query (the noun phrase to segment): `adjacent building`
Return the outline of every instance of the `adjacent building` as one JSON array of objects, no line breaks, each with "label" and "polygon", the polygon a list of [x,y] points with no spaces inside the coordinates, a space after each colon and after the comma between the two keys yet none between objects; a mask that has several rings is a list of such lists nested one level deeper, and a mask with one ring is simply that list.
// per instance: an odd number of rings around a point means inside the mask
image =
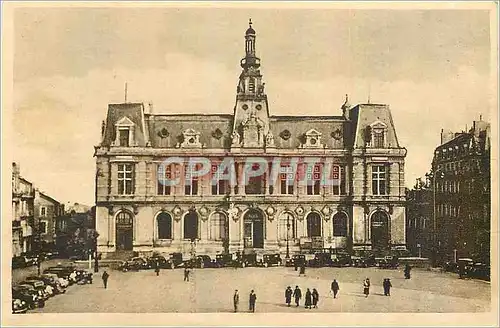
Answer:
[{"label": "adjacent building", "polygon": [[489,261],[490,253],[491,190],[490,173],[490,124],[481,119],[474,121],[472,127],[468,132],[452,133],[443,130],[441,134],[441,144],[435,150],[432,166],[433,185],[435,192],[435,244],[438,261],[455,260],[460,257],[473,257],[485,262]]},{"label": "adjacent building", "polygon": [[[389,106],[384,104],[360,104],[352,107],[346,98],[338,113],[327,116],[297,115],[277,116],[272,114],[261,72],[261,62],[256,50],[256,33],[251,24],[244,36],[245,56],[240,62],[242,70],[236,85],[236,102],[231,114],[204,114],[203,109],[193,114],[154,113],[141,103],[109,104],[100,142],[95,148],[96,168],[96,228],[99,234],[97,250],[105,255],[121,250],[144,252],[152,251],[214,254],[222,252],[279,252],[283,254],[326,248],[359,251],[385,252],[406,246],[404,166],[406,151],[399,143]],[[201,168],[189,161],[194,157],[208,158],[210,164],[203,177],[196,174]],[[220,169],[228,158],[234,163],[233,182],[222,179],[228,172]],[[323,184],[326,172],[332,172],[333,185]],[[266,172],[261,175],[250,173],[262,169]],[[165,182],[176,179],[177,183],[170,185]],[[299,112],[314,112],[314,107]],[[247,166],[258,157],[258,163]]]},{"label": "adjacent building", "polygon": [[22,253],[31,252],[35,252],[42,249],[50,249],[55,246],[56,232],[55,226],[57,218],[63,214],[64,210],[64,205],[34,187],[33,183],[23,178],[20,174],[20,167],[18,163],[12,163],[12,256],[18,256]]},{"label": "adjacent building", "polygon": [[61,254],[72,255],[83,252],[84,250],[88,248],[86,244],[87,236],[87,230],[95,228],[94,222],[91,211],[91,207],[83,204],[75,203],[65,207],[65,213],[56,219],[56,247]]},{"label": "adjacent building", "polygon": [[408,251],[414,256],[431,258],[432,254],[433,212],[433,194],[429,180],[423,181],[419,178],[416,182],[415,186],[410,190],[407,190],[407,207],[406,211],[407,223],[406,233]]},{"label": "adjacent building", "polygon": [[22,253],[31,251],[33,240],[34,208],[34,201],[35,191],[32,183],[23,178],[20,174],[20,165],[17,163],[12,163],[12,247],[12,256],[18,256]]}]

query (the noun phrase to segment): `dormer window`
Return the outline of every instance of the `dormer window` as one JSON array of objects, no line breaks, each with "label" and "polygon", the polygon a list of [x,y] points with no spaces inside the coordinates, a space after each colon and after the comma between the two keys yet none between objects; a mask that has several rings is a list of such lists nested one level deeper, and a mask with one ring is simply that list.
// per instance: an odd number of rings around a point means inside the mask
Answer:
[{"label": "dormer window", "polygon": [[200,133],[192,129],[188,129],[183,132],[183,141],[179,146],[182,148],[200,148],[203,146],[200,142]]},{"label": "dormer window", "polygon": [[387,125],[384,123],[380,121],[376,121],[370,125],[372,137],[371,140],[371,145],[369,145],[373,148],[386,148],[387,146],[386,142],[387,138]]},{"label": "dormer window", "polygon": [[116,131],[116,135],[114,144],[123,147],[129,147],[134,145],[134,130],[135,124],[127,117],[122,117],[115,125]]},{"label": "dormer window", "polygon": [[314,129],[311,129],[305,133],[305,141],[302,145],[302,148],[322,148],[323,146],[321,142],[321,140],[322,134],[318,131]]}]

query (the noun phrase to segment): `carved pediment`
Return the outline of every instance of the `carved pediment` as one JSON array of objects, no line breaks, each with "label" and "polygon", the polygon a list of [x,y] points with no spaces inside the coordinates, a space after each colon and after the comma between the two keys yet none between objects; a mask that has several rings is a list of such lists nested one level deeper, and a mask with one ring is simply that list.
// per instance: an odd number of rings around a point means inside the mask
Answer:
[{"label": "carved pediment", "polygon": [[115,125],[120,126],[133,126],[135,125],[128,117],[124,116],[120,120],[119,119]]},{"label": "carved pediment", "polygon": [[386,129],[387,127],[387,125],[381,121],[379,120],[376,121],[369,125],[373,129],[371,130],[382,129]]},{"label": "carved pediment", "polygon": [[180,148],[200,148],[203,146],[200,142],[200,133],[196,131],[190,128],[183,131],[182,136],[182,141],[179,145]]},{"label": "carved pediment", "polygon": [[303,148],[324,148],[324,146],[321,142],[322,133],[315,129],[309,129],[305,134],[305,139],[301,145],[300,147]]}]

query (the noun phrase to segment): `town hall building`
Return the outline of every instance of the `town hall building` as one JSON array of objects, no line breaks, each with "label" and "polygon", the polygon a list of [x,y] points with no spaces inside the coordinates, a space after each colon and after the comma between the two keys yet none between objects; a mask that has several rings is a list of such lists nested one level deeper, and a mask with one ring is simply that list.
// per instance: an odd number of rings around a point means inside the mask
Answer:
[{"label": "town hall building", "polygon": [[[234,111],[229,114],[174,114],[167,111],[163,114],[152,113],[141,103],[109,104],[100,142],[95,148],[96,168],[96,228],[99,234],[97,250],[105,256],[116,251],[160,252],[165,254],[176,252],[213,255],[224,252],[247,252],[292,254],[327,248],[351,252],[356,250],[383,251],[405,247],[405,195],[404,168],[406,149],[399,144],[389,107],[383,104],[368,104],[350,105],[347,96],[337,115],[325,116],[273,116],[267,97],[256,49],[256,33],[251,23],[245,34],[245,55],[240,63],[242,70],[237,84]],[[265,174],[245,179],[247,159],[264,157],[270,168],[279,165],[279,174],[276,180]],[[218,178],[220,164],[228,157],[234,159],[236,183]],[[191,173],[198,168],[190,164],[189,158],[204,157],[212,163],[208,174],[200,176]],[[330,162],[337,184],[323,184],[321,179]],[[166,160],[173,157],[183,159],[166,165]],[[175,184],[164,183],[175,177],[180,182]],[[308,163],[311,158],[319,159],[312,165]],[[315,112],[313,107],[306,112]]]}]

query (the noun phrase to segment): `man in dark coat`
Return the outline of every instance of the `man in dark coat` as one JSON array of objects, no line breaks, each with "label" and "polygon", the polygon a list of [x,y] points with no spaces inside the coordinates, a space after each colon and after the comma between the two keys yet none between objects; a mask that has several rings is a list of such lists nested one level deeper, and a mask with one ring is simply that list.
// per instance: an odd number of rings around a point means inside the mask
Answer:
[{"label": "man in dark coat", "polygon": [[311,292],[308,287],[305,296],[305,308],[307,309],[311,309],[312,303],[312,296]]},{"label": "man in dark coat", "polygon": [[390,289],[392,286],[392,285],[389,278],[385,278],[383,282],[384,294],[386,296],[390,296]]},{"label": "man in dark coat", "polygon": [[312,304],[314,308],[317,308],[317,305],[319,301],[319,294],[316,288],[313,288],[312,295]]},{"label": "man in dark coat", "polygon": [[305,274],[305,266],[303,263],[300,267],[299,276],[303,274],[304,276]]},{"label": "man in dark coat", "polygon": [[293,292],[290,286],[288,286],[285,291],[285,301],[288,307],[290,307],[291,300]]},{"label": "man in dark coat", "polygon": [[251,312],[255,312],[255,306],[256,300],[257,298],[255,292],[254,294],[254,290],[251,290],[251,292],[249,296],[249,309]]},{"label": "man in dark coat", "polygon": [[109,275],[105,270],[102,275],[103,285],[104,283],[104,288],[107,289],[107,284],[109,277]]},{"label": "man in dark coat", "polygon": [[239,299],[239,295],[238,290],[235,290],[235,292],[233,296],[233,302],[234,308],[234,312],[237,312],[238,311]]},{"label": "man in dark coat", "polygon": [[188,281],[189,283],[189,279],[190,271],[188,267],[185,267],[184,270],[184,281]]},{"label": "man in dark coat", "polygon": [[295,302],[295,303],[298,308],[300,300],[302,296],[302,294],[300,288],[297,286],[296,285],[294,292],[293,291],[293,295]]},{"label": "man in dark coat", "polygon": [[339,290],[339,286],[338,282],[334,279],[331,285],[331,289],[333,293],[334,297],[334,299],[335,299]]},{"label": "man in dark coat", "polygon": [[159,276],[160,271],[160,267],[159,262],[155,262],[155,268],[156,276]]},{"label": "man in dark coat", "polygon": [[406,264],[404,271],[405,279],[410,279],[410,276],[411,268],[409,264]]}]

